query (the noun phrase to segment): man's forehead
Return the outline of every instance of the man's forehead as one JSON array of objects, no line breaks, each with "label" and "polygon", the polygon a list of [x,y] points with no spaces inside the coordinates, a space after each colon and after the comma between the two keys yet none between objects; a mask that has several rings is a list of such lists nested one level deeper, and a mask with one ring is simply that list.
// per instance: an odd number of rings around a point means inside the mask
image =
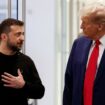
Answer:
[{"label": "man's forehead", "polygon": [[90,17],[86,16],[81,17],[81,20],[84,21],[89,21],[90,19]]}]

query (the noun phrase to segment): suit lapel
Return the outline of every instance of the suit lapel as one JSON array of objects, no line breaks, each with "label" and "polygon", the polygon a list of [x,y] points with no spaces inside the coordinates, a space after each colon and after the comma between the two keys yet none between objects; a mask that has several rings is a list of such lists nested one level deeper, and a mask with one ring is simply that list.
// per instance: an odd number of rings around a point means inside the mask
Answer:
[{"label": "suit lapel", "polygon": [[[89,40],[85,43],[81,45],[83,45],[85,46],[82,46],[82,50],[80,49],[82,51],[81,54],[82,57],[79,59],[82,59],[81,63],[82,62],[80,67],[82,67],[79,69],[82,69],[78,72],[80,73],[80,77],[77,79],[81,80],[80,86],[82,83],[82,87],[83,85],[84,79],[86,68],[88,58],[89,52],[92,42],[92,41]],[[78,54],[77,53],[77,55],[78,55]]]},{"label": "suit lapel", "polygon": [[103,76],[101,75],[105,75],[103,72],[105,72],[105,68],[104,70],[105,66],[105,50],[104,50],[100,64],[98,70],[95,81],[96,84],[100,78],[101,77]]},{"label": "suit lapel", "polygon": [[87,62],[90,49],[92,42],[93,41],[89,41],[88,44],[86,44],[85,48],[87,49],[84,49],[85,54],[83,54],[84,56],[84,60],[83,60],[85,68],[84,71],[85,74]]}]

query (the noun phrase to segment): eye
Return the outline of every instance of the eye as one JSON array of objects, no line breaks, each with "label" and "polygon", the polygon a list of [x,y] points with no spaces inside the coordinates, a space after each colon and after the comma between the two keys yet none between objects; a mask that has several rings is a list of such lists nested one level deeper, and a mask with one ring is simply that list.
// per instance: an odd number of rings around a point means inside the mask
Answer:
[{"label": "eye", "polygon": [[24,32],[19,32],[14,35],[18,37],[25,34],[24,33]]}]

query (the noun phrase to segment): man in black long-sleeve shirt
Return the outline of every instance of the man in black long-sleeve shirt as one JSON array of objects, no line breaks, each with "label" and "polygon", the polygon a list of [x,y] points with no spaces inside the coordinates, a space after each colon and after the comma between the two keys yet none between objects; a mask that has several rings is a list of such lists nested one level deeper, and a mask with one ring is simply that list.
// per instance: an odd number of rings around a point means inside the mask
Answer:
[{"label": "man in black long-sleeve shirt", "polygon": [[0,24],[0,78],[1,76],[0,83],[0,105],[28,105],[28,98],[37,99],[42,98],[44,94],[45,89],[42,83],[36,68],[34,63],[32,59],[28,56],[20,52],[22,46],[24,41],[24,24],[22,21],[10,18],[6,19]]}]

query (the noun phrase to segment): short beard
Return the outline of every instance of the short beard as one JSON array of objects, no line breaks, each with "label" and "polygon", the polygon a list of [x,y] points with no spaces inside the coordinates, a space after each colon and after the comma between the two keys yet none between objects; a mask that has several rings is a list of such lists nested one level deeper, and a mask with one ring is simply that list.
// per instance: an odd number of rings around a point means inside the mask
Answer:
[{"label": "short beard", "polygon": [[18,43],[17,44],[17,45],[9,41],[11,40],[8,38],[7,43],[7,47],[13,52],[19,52],[21,50],[22,46],[23,43],[21,41],[20,45],[21,44],[19,48]]},{"label": "short beard", "polygon": [[14,52],[19,52],[21,49],[15,46],[9,46],[10,49]]},{"label": "short beard", "polygon": [[22,49],[20,48],[19,48],[16,46],[9,43],[7,43],[8,48],[13,52],[18,52]]}]

